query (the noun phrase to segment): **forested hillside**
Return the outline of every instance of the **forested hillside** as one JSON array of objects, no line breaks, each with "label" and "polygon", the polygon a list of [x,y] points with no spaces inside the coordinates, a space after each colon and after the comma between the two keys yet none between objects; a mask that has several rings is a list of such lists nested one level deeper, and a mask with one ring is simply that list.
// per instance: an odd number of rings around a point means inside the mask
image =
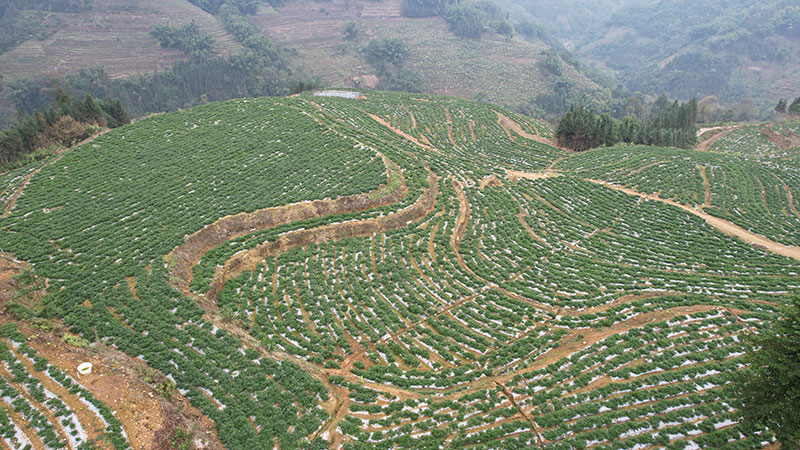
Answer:
[{"label": "forested hillside", "polygon": [[576,55],[611,69],[630,90],[651,93],[665,93],[670,96],[687,100],[693,97],[717,96],[723,103],[732,104],[746,97],[753,97],[764,114],[781,98],[795,98],[800,90],[800,8],[793,0],[770,0],[755,2],[740,0],[713,0],[700,2],[688,0],[663,0],[580,2],[517,0],[515,2],[547,27],[573,49]]}]

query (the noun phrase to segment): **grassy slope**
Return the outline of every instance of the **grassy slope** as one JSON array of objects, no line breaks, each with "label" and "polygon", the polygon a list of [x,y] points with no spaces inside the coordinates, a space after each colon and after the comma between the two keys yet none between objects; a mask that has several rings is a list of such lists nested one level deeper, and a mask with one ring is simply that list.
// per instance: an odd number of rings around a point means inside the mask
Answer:
[{"label": "grassy slope", "polygon": [[[270,36],[286,47],[296,49],[298,62],[318,75],[325,84],[331,86],[349,86],[353,77],[374,73],[374,69],[364,62],[358,50],[372,38],[395,37],[406,41],[411,53],[406,65],[418,72],[424,81],[423,89],[430,92],[470,98],[478,96],[486,100],[505,105],[513,105],[524,99],[533,98],[537,93],[552,90],[552,79],[540,70],[537,61],[543,46],[527,42],[518,37],[508,42],[495,33],[487,33],[479,40],[460,39],[449,32],[446,23],[439,18],[412,19],[401,17],[399,0],[386,0],[380,3],[337,0],[323,3],[305,0],[291,1],[279,9],[262,8],[254,20]],[[362,26],[361,39],[356,43],[347,43],[342,38],[345,23],[353,19]],[[569,67],[567,74],[578,86],[591,91],[599,87]]]}]

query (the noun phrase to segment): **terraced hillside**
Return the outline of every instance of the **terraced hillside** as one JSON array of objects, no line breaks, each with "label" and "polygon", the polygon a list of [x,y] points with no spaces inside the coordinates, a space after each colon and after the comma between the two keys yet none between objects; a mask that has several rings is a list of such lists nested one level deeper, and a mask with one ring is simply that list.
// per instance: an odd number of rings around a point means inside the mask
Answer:
[{"label": "terraced hillside", "polygon": [[[792,194],[800,189],[797,159],[759,157],[757,147],[734,154],[653,148],[618,147],[575,154],[555,147],[548,126],[494,106],[445,97],[367,92],[362,100],[304,96],[231,101],[153,117],[114,131],[44,162],[3,175],[0,247],[47,278],[48,293],[41,301],[41,313],[57,316],[83,338],[139,358],[176,385],[178,393],[212,421],[221,444],[230,449],[301,448],[760,448],[773,444],[769,430],[745,431],[721,390],[742,363],[741,333],[767,327],[800,284],[798,205]],[[26,350],[8,342],[16,358]],[[24,420],[11,412],[10,420],[22,428]],[[8,340],[25,340],[8,327]]]},{"label": "terraced hillside", "polygon": [[78,70],[90,64],[102,66],[110,76],[115,77],[164,69],[185,56],[181,51],[160,47],[157,40],[149,34],[154,25],[161,23],[177,25],[195,21],[202,32],[211,35],[216,41],[216,50],[224,56],[242,48],[216,18],[186,1],[166,1],[144,0],[133,2],[121,0],[105,0],[101,2],[94,2],[92,9],[79,13],[40,12],[44,17],[43,25],[50,36],[42,40],[33,37],[0,56],[0,67],[4,76],[9,78],[38,76],[43,74],[60,75]]},{"label": "terraced hillside", "polygon": [[[297,50],[296,62],[319,76],[325,85],[337,87],[351,86],[353,78],[376,73],[375,68],[366,63],[361,49],[370,39],[397,38],[407,44],[410,55],[405,65],[420,75],[424,92],[468,98],[478,98],[504,105],[515,105],[534,98],[540,93],[553,93],[557,78],[538,64],[541,54],[547,47],[540,43],[531,43],[519,37],[509,40],[493,31],[484,32],[480,39],[459,38],[450,32],[444,20],[438,17],[412,18],[401,17],[401,0],[386,0],[379,2],[367,0],[337,0],[325,2],[300,0],[289,2],[277,9],[262,7],[253,19],[266,34],[285,47]],[[604,88],[565,63],[563,76],[573,82],[576,91],[597,94]],[[360,28],[360,38],[354,42],[344,41],[344,25],[352,19]]]}]

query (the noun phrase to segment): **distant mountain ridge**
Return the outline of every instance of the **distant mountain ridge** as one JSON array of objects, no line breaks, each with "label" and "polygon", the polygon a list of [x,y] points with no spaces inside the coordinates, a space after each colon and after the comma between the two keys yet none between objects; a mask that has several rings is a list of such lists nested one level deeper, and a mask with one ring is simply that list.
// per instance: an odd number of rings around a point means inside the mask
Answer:
[{"label": "distant mountain ridge", "polygon": [[574,49],[576,55],[609,69],[631,90],[660,93],[683,99],[713,95],[730,104],[744,97],[754,97],[764,112],[782,98],[795,98],[800,92],[800,7],[796,2],[787,0],[768,0],[754,3],[742,0],[714,0],[699,2],[686,0],[616,1],[591,2],[578,0],[565,3],[547,0],[513,0],[531,15],[550,27],[551,31]]}]

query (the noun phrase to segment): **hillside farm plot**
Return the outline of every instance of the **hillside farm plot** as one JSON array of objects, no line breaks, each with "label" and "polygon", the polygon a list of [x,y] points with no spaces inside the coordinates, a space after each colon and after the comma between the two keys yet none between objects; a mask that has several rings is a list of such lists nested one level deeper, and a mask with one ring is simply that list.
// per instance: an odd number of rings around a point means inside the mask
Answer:
[{"label": "hillside farm plot", "polygon": [[119,421],[107,406],[97,399],[72,376],[65,373],[42,357],[32,348],[25,343],[26,337],[17,331],[14,324],[3,325],[1,333],[3,337],[0,341],[0,390],[3,396],[3,402],[0,406],[0,424],[5,448],[19,449],[23,448],[72,449],[94,448],[98,445],[119,450],[129,449],[128,438]]},{"label": "hillside farm plot", "polygon": [[777,158],[782,159],[788,156],[796,154],[800,145],[800,124],[790,122],[767,125],[746,126],[735,129],[718,140],[711,146],[710,151],[736,154],[750,158],[766,160]]},{"label": "hillside farm plot", "polygon": [[589,152],[558,162],[554,167],[587,179],[601,180],[682,204],[729,221],[748,230],[789,246],[800,246],[800,204],[793,194],[800,189],[800,170],[790,161],[776,159],[764,162],[721,155],[674,149],[659,149],[634,147]]},{"label": "hillside farm plot", "polygon": [[[800,180],[790,160],[773,159],[768,163],[717,153],[624,147],[574,154],[549,145],[552,133],[544,124],[496,107],[443,97],[365,91],[363,100],[302,96],[289,98],[229,101],[147,119],[112,132],[60,156],[3,176],[7,216],[0,219],[0,247],[29,264],[50,286],[42,303],[84,338],[137,357],[175,383],[177,390],[213,423],[225,448],[555,448],[759,448],[774,442],[769,430],[745,431],[722,389],[742,362],[741,333],[765,327],[800,284],[799,261],[723,233],[695,213],[704,211],[790,246],[798,240],[792,191]],[[26,369],[25,350],[9,329],[3,342]],[[51,421],[53,446],[73,430]],[[27,420],[12,406],[4,410],[15,425]]]}]

